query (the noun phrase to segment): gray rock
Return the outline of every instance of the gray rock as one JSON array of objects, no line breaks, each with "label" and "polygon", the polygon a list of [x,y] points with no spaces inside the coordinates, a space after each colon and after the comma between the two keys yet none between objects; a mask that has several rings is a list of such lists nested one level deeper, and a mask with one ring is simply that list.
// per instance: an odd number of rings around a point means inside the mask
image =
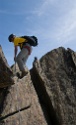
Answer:
[{"label": "gray rock", "polygon": [[0,47],[0,88],[3,88],[11,85],[15,83],[14,82],[12,78],[13,74],[10,67],[9,66],[3,52],[1,46]]},{"label": "gray rock", "polygon": [[49,52],[40,59],[40,64],[38,64],[42,67],[39,69],[37,65],[37,62],[34,63],[34,68],[33,66],[32,72],[34,75],[32,76],[33,80],[34,81],[35,81],[35,77],[37,82],[34,82],[34,85],[39,96],[42,101],[47,107],[48,111],[50,115],[50,118],[52,122],[52,124],[63,125],[76,125],[76,64],[76,56],[75,52],[70,49],[67,49],[67,50],[62,47],[57,48],[59,49],[55,49],[50,52]]},{"label": "gray rock", "polygon": [[15,65],[14,65],[10,68],[6,60],[2,51],[2,49],[0,46],[0,74],[4,74],[4,68],[5,70],[5,74],[3,79],[1,75],[0,80],[0,125],[76,125],[76,53],[72,50],[70,48],[66,49],[62,47],[60,47],[49,52],[45,55],[39,60],[36,57],[33,63],[33,68],[29,71],[28,75],[21,79],[20,79],[16,76],[15,75],[16,72],[20,72],[18,68],[18,66],[16,66],[17,70],[15,70]]},{"label": "gray rock", "polygon": [[[33,85],[32,81],[31,80],[30,73],[29,71],[28,75],[21,79],[17,79],[19,78],[15,76],[13,77],[12,78],[15,84],[11,84],[10,81],[11,77],[13,73],[11,69],[10,69],[8,65],[6,65],[6,61],[3,60],[3,58],[1,58],[2,60],[0,61],[0,65],[5,66],[5,69],[9,69],[4,73],[6,74],[5,80],[6,82],[4,82],[4,87],[1,83],[0,96],[0,125],[39,125],[39,124],[43,125],[47,125],[47,123],[41,107],[39,100]],[[7,87],[6,86],[7,81],[9,81],[10,85],[9,83]],[[1,68],[1,73],[3,73],[4,72]],[[7,76],[9,76],[9,79],[7,79],[6,80]]]}]

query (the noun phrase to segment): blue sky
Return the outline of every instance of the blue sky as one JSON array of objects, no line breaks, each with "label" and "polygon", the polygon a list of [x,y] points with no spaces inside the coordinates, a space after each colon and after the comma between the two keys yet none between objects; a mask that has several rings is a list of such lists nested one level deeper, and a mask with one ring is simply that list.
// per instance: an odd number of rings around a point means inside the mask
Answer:
[{"label": "blue sky", "polygon": [[8,38],[9,34],[13,33],[17,36],[26,35],[34,35],[38,37],[39,44],[38,47],[33,47],[33,49],[32,53],[27,62],[27,66],[30,68],[31,68],[34,57],[37,56],[39,60],[44,54],[45,54],[50,51],[61,46],[65,47],[63,48],[68,48],[68,47],[76,51],[76,0],[0,0],[0,44],[2,47],[4,53],[9,65],[12,66],[10,65],[14,64],[13,58],[14,54],[14,49],[13,44],[8,41]]}]

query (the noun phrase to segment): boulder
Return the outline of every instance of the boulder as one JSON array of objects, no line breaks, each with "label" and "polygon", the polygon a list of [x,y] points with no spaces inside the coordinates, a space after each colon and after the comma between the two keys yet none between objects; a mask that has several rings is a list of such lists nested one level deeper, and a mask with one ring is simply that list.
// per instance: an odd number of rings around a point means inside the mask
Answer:
[{"label": "boulder", "polygon": [[33,64],[33,69],[31,70],[31,74],[35,88],[38,94],[40,99],[47,108],[48,112],[49,113],[52,124],[57,125],[76,125],[76,55],[74,51],[70,49],[66,49],[62,47],[58,47],[60,48],[55,49],[50,52],[49,52],[45,55],[39,60],[35,60]]},{"label": "boulder", "polygon": [[47,123],[43,114],[38,98],[32,83],[30,76],[30,74],[27,75],[27,76],[22,79],[21,80],[16,77],[14,77],[15,83],[15,84],[8,88],[7,91],[7,95],[6,95],[4,100],[2,109],[1,114],[0,121],[2,125],[39,125],[39,124],[43,125],[47,125]]},{"label": "boulder", "polygon": [[[2,74],[4,74],[4,70],[2,69],[5,69],[5,73],[4,80],[0,77],[0,82],[1,86],[0,91],[0,125],[39,125],[39,124],[43,125],[47,125],[47,123],[43,112],[40,104],[39,99],[36,92],[34,87],[33,84],[33,83],[30,76],[30,72],[29,71],[28,75],[21,79],[18,79],[18,77],[14,75],[13,77],[13,72],[11,71],[14,71],[10,68],[9,67],[7,62],[5,58],[3,58],[3,54],[1,48],[0,51],[1,49],[0,58],[0,67],[1,65],[0,72]],[[1,79],[2,79],[2,80],[4,84],[2,84]],[[12,75],[12,80],[11,78]],[[15,83],[13,84],[10,83]],[[5,79],[5,83],[4,81]],[[11,84],[8,84],[9,83]]]},{"label": "boulder", "polygon": [[47,53],[39,60],[35,57],[32,68],[26,76],[21,79],[19,79],[16,75],[17,72],[20,72],[17,64],[10,67],[9,66],[6,59],[5,59],[1,46],[0,49],[0,75],[1,73],[0,82],[0,125],[76,125],[76,53],[72,50],[70,48],[66,49],[62,47],[60,47],[51,51]]},{"label": "boulder", "polygon": [[13,78],[12,80],[13,72],[11,70],[11,69],[8,64],[6,59],[2,50],[2,47],[0,45],[0,88],[5,88],[5,87],[13,85],[14,83]]}]

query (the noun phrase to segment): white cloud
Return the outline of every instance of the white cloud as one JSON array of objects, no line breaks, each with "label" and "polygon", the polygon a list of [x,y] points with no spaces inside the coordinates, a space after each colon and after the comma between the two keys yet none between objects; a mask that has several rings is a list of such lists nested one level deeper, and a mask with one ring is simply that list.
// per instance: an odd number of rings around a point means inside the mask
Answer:
[{"label": "white cloud", "polygon": [[[38,15],[36,16],[41,16],[46,14],[48,13],[46,13],[50,6],[51,7],[51,5],[56,1],[54,0],[43,0],[43,2],[38,5],[40,6],[33,11],[32,12],[32,13]],[[51,9],[52,8],[50,8],[50,9]]]},{"label": "white cloud", "polygon": [[[61,43],[63,40],[63,44],[69,43],[71,41],[76,38],[76,15],[75,17],[76,13],[76,1],[72,1],[74,2],[70,1],[69,2],[65,0],[63,1],[65,2],[60,2],[60,3],[59,5],[59,0],[55,1],[57,0],[52,1],[54,0],[44,0],[43,4],[40,7],[37,11],[38,16],[40,16],[44,14],[48,13],[50,14],[49,19],[50,20],[46,19],[46,23],[45,23],[46,25],[48,21],[48,26],[46,30],[45,25],[43,26],[45,27],[41,27],[38,31],[46,40],[46,38],[49,39],[54,39],[52,40],[59,42],[57,43]],[[55,15],[51,15],[50,12],[52,6],[52,4],[55,10],[52,10]],[[54,19],[51,23],[51,21],[54,17]]]},{"label": "white cloud", "polygon": [[76,15],[75,17],[76,13],[76,8],[73,8],[73,9],[66,13],[66,15],[61,16],[59,20],[58,20],[56,25],[58,25],[56,29],[55,36],[58,42],[59,41],[60,43],[60,41],[64,41],[66,43],[75,38],[76,38],[76,34],[75,36],[76,30]]},{"label": "white cloud", "polygon": [[48,7],[52,1],[50,0],[44,0],[43,4],[41,6],[38,11],[38,15],[40,16],[43,15],[48,8]]}]

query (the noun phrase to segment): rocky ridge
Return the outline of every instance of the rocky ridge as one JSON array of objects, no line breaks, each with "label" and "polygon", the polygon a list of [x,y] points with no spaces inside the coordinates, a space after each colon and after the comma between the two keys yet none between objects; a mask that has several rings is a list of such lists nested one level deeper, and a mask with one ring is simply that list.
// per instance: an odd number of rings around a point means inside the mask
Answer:
[{"label": "rocky ridge", "polygon": [[28,75],[21,79],[18,79],[18,77],[12,75],[16,73],[15,72],[15,68],[17,69],[16,71],[19,72],[19,70],[17,64],[10,67],[9,66],[2,50],[1,45],[0,48],[0,125],[76,125],[76,53],[72,50],[70,48],[66,49],[62,47],[60,47],[49,52],[45,55],[39,60],[36,58],[33,63],[33,68],[29,71]]}]

